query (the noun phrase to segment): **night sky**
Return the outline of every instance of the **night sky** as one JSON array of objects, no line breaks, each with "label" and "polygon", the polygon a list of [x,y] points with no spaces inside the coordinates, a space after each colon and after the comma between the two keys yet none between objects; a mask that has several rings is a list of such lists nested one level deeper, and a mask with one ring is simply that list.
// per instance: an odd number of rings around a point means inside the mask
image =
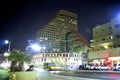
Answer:
[{"label": "night sky", "polygon": [[31,39],[36,39],[36,32],[49,22],[57,11],[61,9],[64,9],[75,13],[78,14],[78,21],[79,33],[81,33],[88,41],[92,39],[92,29],[94,26],[102,24],[108,22],[110,19],[115,17],[119,15],[120,13],[120,2],[116,0],[76,0],[42,0],[27,0],[29,1],[23,0],[2,0],[4,1],[0,2],[0,39],[0,53],[2,53],[6,50],[8,46],[4,44],[3,43],[5,39],[7,39],[11,41],[11,49],[15,48],[19,49],[24,50],[28,43],[28,40]]}]

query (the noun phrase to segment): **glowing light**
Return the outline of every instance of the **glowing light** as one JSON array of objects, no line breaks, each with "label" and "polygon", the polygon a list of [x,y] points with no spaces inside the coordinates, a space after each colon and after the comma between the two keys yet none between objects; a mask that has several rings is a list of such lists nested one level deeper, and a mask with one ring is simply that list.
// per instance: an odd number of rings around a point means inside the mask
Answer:
[{"label": "glowing light", "polygon": [[10,50],[11,42],[9,40],[5,40],[4,43],[7,44],[8,44],[8,53]]},{"label": "glowing light", "polygon": [[119,60],[120,58],[120,57],[109,57],[110,60]]},{"label": "glowing light", "polygon": [[111,34],[111,39],[113,39],[113,36]]},{"label": "glowing light", "polygon": [[1,64],[0,65],[0,66],[6,69],[8,69],[10,67],[10,63],[3,63]]},{"label": "glowing light", "polygon": [[4,55],[6,57],[10,55],[8,52],[5,52]]},{"label": "glowing light", "polygon": [[108,49],[108,45],[105,45],[104,48]]},{"label": "glowing light", "polygon": [[31,48],[36,51],[40,51],[41,49],[41,47],[37,44],[31,44]]},{"label": "glowing light", "polygon": [[5,44],[8,44],[10,42],[7,40],[5,40]]},{"label": "glowing light", "polygon": [[47,47],[43,47],[44,51],[46,48]]}]

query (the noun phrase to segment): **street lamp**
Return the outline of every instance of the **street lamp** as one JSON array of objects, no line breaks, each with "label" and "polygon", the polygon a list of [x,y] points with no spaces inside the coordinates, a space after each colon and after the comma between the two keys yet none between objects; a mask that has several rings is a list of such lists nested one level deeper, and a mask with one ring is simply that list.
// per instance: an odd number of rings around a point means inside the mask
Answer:
[{"label": "street lamp", "polygon": [[11,55],[7,52],[5,52],[4,55],[6,59],[6,60],[8,64],[8,56]]},{"label": "street lamp", "polygon": [[4,54],[5,57],[8,57],[9,55],[8,51],[7,53],[6,51]]},{"label": "street lamp", "polygon": [[8,44],[8,52],[10,52],[10,48],[11,44],[9,40],[5,40],[5,42],[3,43]]}]

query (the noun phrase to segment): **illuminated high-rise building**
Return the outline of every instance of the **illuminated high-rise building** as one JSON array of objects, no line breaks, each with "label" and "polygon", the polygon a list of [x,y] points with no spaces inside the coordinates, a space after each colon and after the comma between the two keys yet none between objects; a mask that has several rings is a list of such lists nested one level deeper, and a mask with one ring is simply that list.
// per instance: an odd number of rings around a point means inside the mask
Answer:
[{"label": "illuminated high-rise building", "polygon": [[[59,10],[50,21],[37,32],[37,35],[38,41],[40,45],[41,49],[39,54],[34,55],[32,60],[33,62],[33,63],[41,65],[45,62],[50,62],[55,63],[59,65],[68,65],[76,61],[77,65],[86,64],[87,62],[87,58],[88,56],[86,51],[87,51],[85,47],[81,47],[84,45],[89,45],[87,41],[82,35],[78,33],[78,27],[77,18],[77,14],[64,10]],[[78,49],[82,51],[77,52]]]},{"label": "illuminated high-rise building", "polygon": [[[66,45],[67,47],[66,42],[66,38],[67,34],[68,33],[70,32],[71,33],[75,32],[78,33],[78,29],[77,18],[77,14],[64,10],[61,10],[57,12],[51,21],[49,21],[47,25],[46,25],[41,29],[37,32],[37,36],[40,41],[41,47],[45,46],[46,48],[46,50],[44,51],[49,52],[65,52],[66,50]],[[71,40],[69,39],[67,39],[67,40]]]}]

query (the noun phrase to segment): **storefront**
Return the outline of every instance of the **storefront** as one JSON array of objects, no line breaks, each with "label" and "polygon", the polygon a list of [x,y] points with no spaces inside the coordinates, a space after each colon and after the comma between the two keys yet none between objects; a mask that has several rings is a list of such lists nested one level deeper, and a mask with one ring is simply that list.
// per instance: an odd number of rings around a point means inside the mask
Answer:
[{"label": "storefront", "polygon": [[112,66],[116,63],[120,63],[120,56],[119,58],[120,54],[120,48],[112,48],[114,49],[109,49],[105,50],[95,51],[89,52],[88,59],[89,59],[89,63],[87,64],[98,65],[107,65]]}]

